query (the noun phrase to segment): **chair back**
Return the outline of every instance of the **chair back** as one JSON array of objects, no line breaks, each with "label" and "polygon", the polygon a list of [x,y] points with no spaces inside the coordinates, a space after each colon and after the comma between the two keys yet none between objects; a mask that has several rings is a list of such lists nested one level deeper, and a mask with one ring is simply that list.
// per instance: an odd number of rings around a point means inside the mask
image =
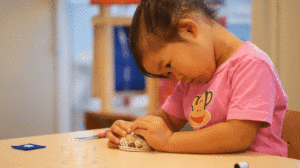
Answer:
[{"label": "chair back", "polygon": [[300,161],[300,112],[298,111],[287,110],[283,124],[282,133],[282,138],[288,145],[288,158],[299,159]]},{"label": "chair back", "polygon": [[94,129],[107,128],[111,127],[114,122],[118,120],[133,121],[137,119],[137,116],[136,116],[129,114],[119,114],[115,112],[114,113],[104,112],[90,112],[86,111],[84,115],[85,121],[85,129],[88,130]]}]

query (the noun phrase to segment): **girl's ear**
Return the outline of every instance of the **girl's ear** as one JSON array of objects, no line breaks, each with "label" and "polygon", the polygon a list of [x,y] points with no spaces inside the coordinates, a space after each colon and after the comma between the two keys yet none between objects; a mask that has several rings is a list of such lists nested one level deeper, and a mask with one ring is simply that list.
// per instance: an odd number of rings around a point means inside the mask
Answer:
[{"label": "girl's ear", "polygon": [[181,36],[185,37],[188,36],[194,38],[196,38],[198,35],[198,26],[195,21],[194,21],[190,19],[182,19],[178,22],[177,26],[178,32]]}]

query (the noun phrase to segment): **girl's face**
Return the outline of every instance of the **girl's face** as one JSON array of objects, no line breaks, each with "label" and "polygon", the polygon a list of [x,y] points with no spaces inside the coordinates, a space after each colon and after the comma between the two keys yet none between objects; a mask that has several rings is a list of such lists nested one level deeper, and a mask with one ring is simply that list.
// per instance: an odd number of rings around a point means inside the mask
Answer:
[{"label": "girl's face", "polygon": [[197,24],[187,18],[183,24],[179,26],[179,34],[188,42],[178,42],[170,43],[165,46],[161,49],[155,52],[151,51],[147,48],[147,43],[145,39],[142,45],[144,49],[143,59],[142,63],[145,69],[152,74],[168,76],[172,74],[175,75],[178,80],[190,83],[196,84],[205,83],[209,82],[213,75],[216,69],[216,62],[214,54],[214,50],[213,39],[210,25],[203,23]]}]

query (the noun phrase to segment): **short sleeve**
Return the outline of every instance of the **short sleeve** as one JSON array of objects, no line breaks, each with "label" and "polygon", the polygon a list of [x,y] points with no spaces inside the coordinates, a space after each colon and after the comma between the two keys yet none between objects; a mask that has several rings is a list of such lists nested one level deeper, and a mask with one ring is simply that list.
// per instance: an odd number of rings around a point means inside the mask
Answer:
[{"label": "short sleeve", "polygon": [[274,74],[270,69],[269,65],[262,60],[256,59],[245,61],[239,65],[233,76],[232,81],[232,93],[228,111],[227,120],[235,119],[244,120],[249,120],[265,122],[271,125],[273,120],[273,115],[275,103],[276,87],[276,83],[274,80]]},{"label": "short sleeve", "polygon": [[177,118],[182,119],[186,119],[184,115],[183,104],[184,86],[184,84],[180,81],[179,81],[174,89],[173,93],[168,97],[162,106],[162,109],[165,111],[169,114]]}]

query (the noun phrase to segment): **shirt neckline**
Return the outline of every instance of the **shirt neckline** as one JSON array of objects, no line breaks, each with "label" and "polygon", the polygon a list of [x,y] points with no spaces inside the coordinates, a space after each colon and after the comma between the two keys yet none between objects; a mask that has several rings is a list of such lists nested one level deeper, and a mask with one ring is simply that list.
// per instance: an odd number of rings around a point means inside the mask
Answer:
[{"label": "shirt neckline", "polygon": [[246,46],[251,42],[247,41],[245,42],[232,54],[228,60],[227,60],[217,68],[213,76],[213,77],[219,73],[227,66],[228,66],[229,62],[237,56],[238,56],[238,54],[241,50],[245,48],[245,46]]}]

